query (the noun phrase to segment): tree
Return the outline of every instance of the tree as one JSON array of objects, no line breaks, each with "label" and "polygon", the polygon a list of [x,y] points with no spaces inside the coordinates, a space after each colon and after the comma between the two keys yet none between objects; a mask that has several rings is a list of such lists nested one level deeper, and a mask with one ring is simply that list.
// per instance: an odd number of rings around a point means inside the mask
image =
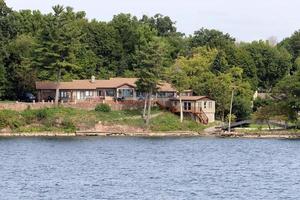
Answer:
[{"label": "tree", "polygon": [[6,76],[6,72],[4,68],[3,64],[0,63],[0,99],[5,95],[5,91],[6,87],[5,86],[7,83]]},{"label": "tree", "polygon": [[6,95],[10,98],[20,98],[21,95],[26,92],[33,92],[35,84],[37,71],[36,70],[32,63],[32,61],[34,54],[34,50],[36,46],[35,40],[31,36],[27,35],[20,35],[10,42],[7,48],[8,50],[8,60],[6,64],[7,71],[6,73],[7,79],[9,83],[10,89],[9,93]]},{"label": "tree", "polygon": [[278,100],[281,104],[282,108],[281,110],[285,111],[286,114],[290,120],[294,120],[295,121],[299,117],[298,114],[300,111],[300,71],[297,71],[296,73],[290,76],[285,77],[278,83],[274,89],[275,94],[273,95],[276,95]]},{"label": "tree", "polygon": [[13,13],[12,9],[10,8],[6,5],[5,1],[1,0],[0,1],[0,98],[8,97],[7,96],[7,91],[9,90],[7,78],[7,73],[6,75],[7,70],[6,63],[8,59],[8,52],[7,48],[11,39],[13,39],[16,35],[17,34],[16,29],[12,15]]},{"label": "tree", "polygon": [[179,93],[180,111],[180,121],[182,124],[183,120],[183,109],[181,93],[185,90],[189,89],[189,78],[186,73],[182,68],[179,63],[175,63],[169,70],[168,75],[169,73],[169,78],[171,82],[173,87],[176,88],[177,92]]},{"label": "tree", "polygon": [[299,61],[296,60],[300,57],[300,30],[299,30],[297,31],[296,31],[289,37],[285,39],[278,44],[278,47],[283,47],[291,54],[292,58],[293,68],[292,66],[291,73],[293,73],[299,69]]},{"label": "tree", "polygon": [[149,24],[152,28],[153,29],[157,30],[158,36],[167,36],[171,34],[176,32],[175,22],[173,22],[169,16],[164,16],[160,14],[157,14],[150,18],[148,16],[144,15],[140,21],[144,23]]},{"label": "tree", "polygon": [[58,103],[59,93],[59,86],[61,79],[72,78],[72,74],[73,70],[78,68],[76,61],[76,54],[81,48],[85,48],[81,44],[80,40],[81,40],[83,34],[81,31],[80,22],[84,17],[84,15],[79,15],[80,13],[76,15],[70,7],[65,8],[58,5],[53,7],[54,15],[50,15],[48,16],[46,28],[43,30],[39,36],[39,46],[36,50],[37,56],[35,60],[35,64],[39,67],[40,72],[38,77],[45,80],[49,79],[56,80],[57,84],[56,90],[55,101],[56,105]]},{"label": "tree", "polygon": [[234,44],[235,40],[235,39],[231,37],[228,33],[224,34],[223,32],[213,29],[209,30],[209,29],[202,28],[199,30],[194,32],[194,34],[190,39],[190,47],[195,47],[206,46],[212,48],[217,48],[222,49],[228,45],[230,44]]},{"label": "tree", "polygon": [[149,127],[150,119],[151,115],[152,95],[157,89],[158,86],[161,80],[162,74],[162,51],[163,51],[160,47],[158,42],[154,39],[154,40],[149,42],[146,46],[141,47],[141,49],[139,49],[137,53],[138,63],[141,67],[138,72],[138,78],[139,78],[136,84],[138,88],[144,88],[143,90],[147,93],[148,101],[148,109],[146,121],[146,126]]},{"label": "tree", "polygon": [[276,85],[275,84],[287,74],[289,74],[292,65],[291,61],[291,57],[289,53],[283,48],[273,47],[267,43],[263,41],[256,42],[256,41],[249,44],[242,45],[244,49],[249,52],[253,60],[254,60],[257,72],[258,82],[258,86],[266,90],[269,90]]}]

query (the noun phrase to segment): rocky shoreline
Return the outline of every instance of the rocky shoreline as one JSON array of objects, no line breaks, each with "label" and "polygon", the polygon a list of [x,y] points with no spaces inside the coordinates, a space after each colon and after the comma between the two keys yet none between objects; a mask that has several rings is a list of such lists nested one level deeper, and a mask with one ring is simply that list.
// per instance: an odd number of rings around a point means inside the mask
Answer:
[{"label": "rocky shoreline", "polygon": [[183,131],[161,132],[149,132],[145,131],[141,132],[110,132],[88,131],[78,131],[73,133],[55,132],[47,132],[25,133],[16,133],[14,132],[0,133],[0,137],[85,137],[96,136],[111,137],[115,136],[132,137],[207,137],[230,138],[262,138],[269,139],[267,138],[274,139],[300,139],[300,132],[284,131],[274,131],[256,132],[258,133],[250,132],[234,132],[230,133],[217,131],[213,132],[201,132]]}]

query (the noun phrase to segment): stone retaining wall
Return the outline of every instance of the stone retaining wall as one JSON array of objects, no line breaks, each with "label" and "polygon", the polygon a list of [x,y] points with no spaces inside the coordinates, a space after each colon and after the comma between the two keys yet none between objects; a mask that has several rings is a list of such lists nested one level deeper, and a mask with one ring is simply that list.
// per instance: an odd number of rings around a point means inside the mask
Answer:
[{"label": "stone retaining wall", "polygon": [[[0,110],[4,110],[5,109],[9,110],[22,111],[29,108],[32,109],[50,108],[55,106],[56,105],[52,102],[44,102],[30,103],[20,102],[17,102],[13,103],[0,103]],[[106,101],[105,103],[109,104],[111,106],[112,110],[126,110],[142,108],[144,104],[142,103],[144,102],[122,102]],[[80,109],[91,110],[95,109],[96,105],[100,104],[102,102],[85,101],[87,102],[81,102],[73,103],[75,102],[69,103],[60,103],[60,106],[67,107],[76,108]]]}]

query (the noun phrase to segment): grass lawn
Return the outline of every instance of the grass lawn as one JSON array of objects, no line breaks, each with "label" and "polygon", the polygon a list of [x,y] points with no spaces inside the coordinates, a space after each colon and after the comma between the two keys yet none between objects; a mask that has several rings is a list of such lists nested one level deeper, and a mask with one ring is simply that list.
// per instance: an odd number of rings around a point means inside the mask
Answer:
[{"label": "grass lawn", "polygon": [[[84,128],[88,129],[94,127],[94,125],[100,121],[113,125],[116,124],[127,125],[141,128],[145,128],[144,120],[141,118],[142,110],[129,110],[105,112],[89,111],[78,109],[59,107],[55,108],[47,108],[34,110],[30,109],[20,112],[9,110],[4,110],[0,111],[0,129],[8,127],[15,132],[32,132],[55,131],[73,132],[80,129]],[[153,115],[161,113],[159,116],[153,117],[150,121],[150,129],[153,131],[202,131],[206,126],[199,124],[192,120],[186,120],[182,123],[179,122],[179,117],[173,114],[159,110],[154,108],[151,113]]]},{"label": "grass lawn", "polygon": [[16,101],[6,100],[0,100],[0,104],[3,103],[16,103]]},{"label": "grass lawn", "polygon": [[194,131],[198,132],[203,130],[203,129],[207,127],[194,121],[190,119],[186,119],[181,123],[180,124],[179,117],[171,113],[166,112],[164,113],[158,117],[152,119],[150,123],[150,129],[154,131]]}]

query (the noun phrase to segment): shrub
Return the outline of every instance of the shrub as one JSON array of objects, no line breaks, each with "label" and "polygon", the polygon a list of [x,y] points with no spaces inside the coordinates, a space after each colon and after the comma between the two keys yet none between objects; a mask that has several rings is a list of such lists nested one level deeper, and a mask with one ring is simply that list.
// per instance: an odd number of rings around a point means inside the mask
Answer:
[{"label": "shrub", "polygon": [[25,124],[18,112],[9,110],[3,110],[1,111],[0,112],[0,130],[1,128],[10,127],[12,129],[18,128],[19,127]]},{"label": "shrub", "polygon": [[30,109],[25,109],[27,110],[24,110],[21,114],[24,119],[26,124],[29,124],[36,120],[35,111]]},{"label": "shrub", "polygon": [[29,124],[46,119],[48,117],[47,110],[48,109],[31,110],[33,109],[26,109],[26,110],[21,113],[21,114],[24,119],[26,124]]},{"label": "shrub", "polygon": [[47,109],[40,109],[42,110],[37,110],[36,113],[36,117],[38,120],[42,120],[47,118],[48,114],[47,116]]},{"label": "shrub", "polygon": [[76,131],[76,127],[72,121],[68,120],[64,120],[62,123],[62,126],[65,132],[72,132]]},{"label": "shrub", "polygon": [[95,109],[95,111],[100,112],[110,112],[111,110],[110,106],[107,104],[98,104]]}]

